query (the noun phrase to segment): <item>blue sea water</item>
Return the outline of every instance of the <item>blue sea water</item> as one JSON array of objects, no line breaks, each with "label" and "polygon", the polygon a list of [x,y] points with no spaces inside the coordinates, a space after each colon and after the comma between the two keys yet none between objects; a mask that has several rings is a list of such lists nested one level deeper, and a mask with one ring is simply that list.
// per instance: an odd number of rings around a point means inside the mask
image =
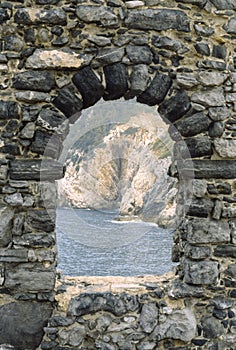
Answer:
[{"label": "blue sea water", "polygon": [[151,274],[159,275],[167,272],[171,270],[173,266],[171,259],[171,250],[173,239],[173,232],[165,229],[159,228],[156,224],[152,223],[143,222],[139,220],[131,221],[116,221],[115,218],[118,214],[114,212],[68,208],[58,208],[56,225],[59,260],[58,269],[62,270],[64,275],[77,276],[83,276],[87,275],[94,276],[137,276]]}]

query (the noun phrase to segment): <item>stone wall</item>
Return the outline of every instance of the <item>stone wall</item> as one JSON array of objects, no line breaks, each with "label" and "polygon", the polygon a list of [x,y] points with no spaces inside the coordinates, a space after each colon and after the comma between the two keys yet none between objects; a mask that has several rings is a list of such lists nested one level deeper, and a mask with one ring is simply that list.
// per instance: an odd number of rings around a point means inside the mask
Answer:
[{"label": "stone wall", "polygon": [[[235,265],[236,247],[236,133],[236,56],[235,49],[236,29],[235,0],[161,0],[129,1],[113,0],[103,1],[13,0],[0,4],[0,72],[1,99],[0,104],[0,220],[0,344],[9,344],[18,349],[35,349],[40,343],[45,329],[46,333],[41,349],[198,349],[225,350],[234,348],[236,342],[234,301],[236,296]],[[94,104],[102,97],[106,100],[137,97],[138,102],[157,106],[159,113],[170,125],[170,135],[176,141],[175,159],[169,173],[179,179],[178,215],[179,221],[173,248],[173,260],[180,262],[175,276],[148,288],[143,294],[119,291],[94,293],[87,291],[72,298],[67,316],[72,317],[72,321],[49,322],[49,327],[45,328],[53,307],[57,316],[54,285],[56,280],[55,207],[56,190],[54,181],[63,177],[64,170],[58,159],[70,123],[74,122],[82,110]],[[57,336],[58,328],[65,326],[65,332],[73,330],[76,335]],[[124,345],[110,335],[119,332]],[[189,191],[194,195],[190,204]],[[112,322],[118,325],[118,332]]]}]

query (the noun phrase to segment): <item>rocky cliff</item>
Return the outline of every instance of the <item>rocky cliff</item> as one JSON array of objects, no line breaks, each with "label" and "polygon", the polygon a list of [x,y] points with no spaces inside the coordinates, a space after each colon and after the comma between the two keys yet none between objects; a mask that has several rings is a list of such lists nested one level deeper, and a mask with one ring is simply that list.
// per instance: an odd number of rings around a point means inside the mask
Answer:
[{"label": "rocky cliff", "polygon": [[175,213],[175,197],[177,190],[175,186],[175,180],[169,177],[167,173],[170,162],[172,144],[167,132],[167,126],[154,114],[142,111],[137,114],[125,119],[122,123],[117,124],[110,121],[94,127],[83,133],[73,144],[68,151],[66,157],[67,170],[64,178],[59,184],[60,204],[68,204],[80,208],[92,208],[100,210],[107,209],[116,209],[120,212],[119,220],[137,216],[145,220],[152,221],[162,226],[168,226],[173,225]]}]

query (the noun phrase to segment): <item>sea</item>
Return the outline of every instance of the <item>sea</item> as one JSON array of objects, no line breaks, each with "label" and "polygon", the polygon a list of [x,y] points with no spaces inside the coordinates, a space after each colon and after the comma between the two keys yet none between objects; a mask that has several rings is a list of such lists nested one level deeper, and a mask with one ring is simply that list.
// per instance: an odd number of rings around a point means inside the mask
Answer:
[{"label": "sea", "polygon": [[144,222],[137,218],[130,220],[117,221],[118,214],[116,211],[102,210],[93,210],[69,208],[57,208],[57,215],[56,225],[58,254],[58,268],[64,275],[75,276],[129,276],[160,275],[170,271],[175,267],[171,260],[171,250],[173,243],[173,230],[164,229],[159,227],[154,223]]}]

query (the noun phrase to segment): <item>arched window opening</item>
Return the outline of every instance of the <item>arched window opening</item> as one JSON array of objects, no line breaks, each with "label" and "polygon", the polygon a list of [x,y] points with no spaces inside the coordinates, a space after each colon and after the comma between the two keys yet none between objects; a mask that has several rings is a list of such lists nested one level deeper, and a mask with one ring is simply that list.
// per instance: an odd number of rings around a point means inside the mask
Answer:
[{"label": "arched window opening", "polygon": [[162,274],[170,271],[173,266],[171,259],[171,250],[175,225],[175,215],[177,184],[177,180],[168,176],[168,169],[170,165],[173,149],[173,143],[168,132],[168,125],[163,122],[155,108],[138,103],[134,100],[126,101],[122,99],[114,101],[101,101],[94,106],[84,110],[81,116],[71,127],[60,159],[66,166],[65,177],[58,182],[59,196],[57,214],[57,235],[59,255],[59,267],[65,275],[112,275],[131,276],[147,274]]}]

